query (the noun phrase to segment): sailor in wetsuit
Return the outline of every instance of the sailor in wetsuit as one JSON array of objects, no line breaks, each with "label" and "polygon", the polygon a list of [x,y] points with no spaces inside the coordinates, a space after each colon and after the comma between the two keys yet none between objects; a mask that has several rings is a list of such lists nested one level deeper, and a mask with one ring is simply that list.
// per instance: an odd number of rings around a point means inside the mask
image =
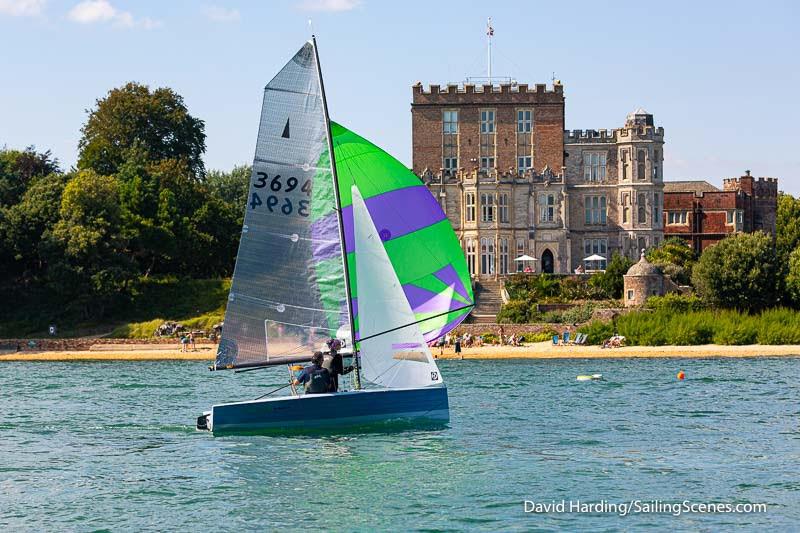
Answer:
[{"label": "sailor in wetsuit", "polygon": [[312,358],[311,362],[312,364],[304,368],[301,372],[293,381],[294,385],[304,384],[306,394],[317,394],[329,392],[332,380],[330,371],[322,366],[323,362],[323,356],[322,352],[316,352]]},{"label": "sailor in wetsuit", "polygon": [[323,367],[329,369],[331,376],[331,383],[330,392],[338,392],[338,376],[348,374],[353,370],[353,366],[344,367],[343,362],[343,358],[339,351],[342,347],[341,340],[333,338],[326,342],[329,349],[329,356],[324,358]]}]

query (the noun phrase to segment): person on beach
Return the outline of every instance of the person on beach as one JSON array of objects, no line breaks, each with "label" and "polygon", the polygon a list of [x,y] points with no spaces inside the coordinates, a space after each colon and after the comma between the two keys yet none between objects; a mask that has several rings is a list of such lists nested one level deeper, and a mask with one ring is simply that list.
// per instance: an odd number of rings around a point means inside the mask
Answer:
[{"label": "person on beach", "polygon": [[331,385],[331,374],[328,369],[323,367],[324,356],[322,352],[315,352],[311,361],[311,365],[305,367],[297,377],[293,379],[292,383],[296,386],[300,384],[304,384],[305,394],[319,394],[329,392]]},{"label": "person on beach", "polygon": [[343,358],[339,351],[343,344],[337,339],[331,339],[326,343],[329,349],[329,353],[328,357],[323,357],[323,362],[322,366],[330,371],[330,385],[329,392],[338,392],[339,388],[338,376],[345,375],[353,371],[354,367],[352,365],[345,367],[343,363]]},{"label": "person on beach", "polygon": [[193,332],[189,332],[188,337],[190,346],[192,351],[197,351],[196,346],[195,337]]},{"label": "person on beach", "polygon": [[187,352],[188,342],[189,342],[188,338],[185,334],[184,336],[182,336],[180,340],[181,344],[181,352]]},{"label": "person on beach", "polygon": [[455,340],[455,346],[454,344],[455,354],[462,360],[463,360],[463,356],[461,353],[461,337],[456,335]]}]

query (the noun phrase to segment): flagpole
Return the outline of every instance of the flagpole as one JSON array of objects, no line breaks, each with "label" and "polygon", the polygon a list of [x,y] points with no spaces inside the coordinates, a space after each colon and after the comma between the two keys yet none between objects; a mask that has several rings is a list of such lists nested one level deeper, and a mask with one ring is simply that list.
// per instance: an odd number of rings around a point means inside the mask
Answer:
[{"label": "flagpole", "polygon": [[488,58],[488,76],[490,84],[492,83],[492,63],[491,46],[491,42],[493,31],[491,24],[491,17],[489,17],[487,23],[487,38],[488,44],[487,48]]}]

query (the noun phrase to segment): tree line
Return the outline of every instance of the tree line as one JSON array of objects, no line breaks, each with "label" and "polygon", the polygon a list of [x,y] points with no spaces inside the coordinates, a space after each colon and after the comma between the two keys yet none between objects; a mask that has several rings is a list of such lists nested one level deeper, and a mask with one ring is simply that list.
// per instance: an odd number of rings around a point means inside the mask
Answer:
[{"label": "tree line", "polygon": [[202,158],[206,148],[204,122],[189,113],[182,97],[169,88],[152,89],[137,83],[129,83],[98,99],[82,128],[77,166],[65,171],[49,151],[40,152],[32,147],[22,150],[0,150],[0,296],[7,302],[33,301],[45,313],[88,320],[109,317],[136,293],[138,282],[151,276],[222,277],[231,275],[239,240],[250,169],[244,165],[229,172],[206,171]]}]

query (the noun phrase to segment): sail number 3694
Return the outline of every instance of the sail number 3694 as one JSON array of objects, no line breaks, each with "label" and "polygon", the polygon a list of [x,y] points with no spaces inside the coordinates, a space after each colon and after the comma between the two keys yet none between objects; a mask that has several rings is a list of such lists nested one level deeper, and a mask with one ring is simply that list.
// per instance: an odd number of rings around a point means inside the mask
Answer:
[{"label": "sail number 3694", "polygon": [[[308,208],[309,202],[308,198],[297,201],[293,201],[290,197],[281,197],[277,194],[268,194],[263,201],[259,192],[252,192],[249,204],[251,209],[264,205],[270,212],[283,214],[288,216],[294,213],[304,217],[309,216]],[[296,192],[300,183],[296,177],[289,177],[284,181],[279,173],[270,178],[265,172],[257,172],[257,177],[252,187],[259,189],[267,189],[267,192],[280,193],[291,193]],[[306,180],[297,192],[303,193],[309,198],[311,191],[311,180]]]}]

